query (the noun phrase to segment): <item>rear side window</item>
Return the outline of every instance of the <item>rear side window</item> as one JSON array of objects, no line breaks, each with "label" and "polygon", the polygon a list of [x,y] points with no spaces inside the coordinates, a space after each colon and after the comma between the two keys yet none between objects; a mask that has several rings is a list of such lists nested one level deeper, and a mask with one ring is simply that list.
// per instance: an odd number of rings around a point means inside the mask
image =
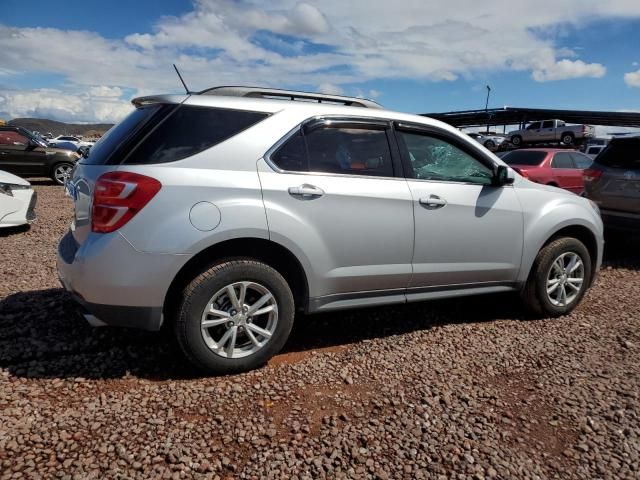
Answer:
[{"label": "rear side window", "polygon": [[320,172],[393,177],[391,154],[385,130],[379,129],[353,128],[324,128],[314,130],[305,135],[307,144],[309,159],[309,170],[313,172]]},{"label": "rear side window", "polygon": [[203,107],[187,106],[183,105],[179,107],[148,135],[143,140],[131,154],[123,160],[125,164],[152,164],[172,162],[194,155],[224,141],[257,123],[267,117],[266,113]]},{"label": "rear side window", "polygon": [[391,154],[385,129],[365,128],[351,128],[329,127],[315,129],[303,134],[299,131],[295,134],[271,156],[271,161],[279,168],[286,171],[311,172],[393,177],[394,173]]},{"label": "rear side window", "polygon": [[600,154],[597,159],[597,163],[613,168],[640,169],[640,138],[628,138],[626,139],[612,140],[609,144]]},{"label": "rear side window", "polygon": [[551,164],[552,168],[568,169],[572,169],[576,168],[570,154],[565,152],[557,153],[554,156]]}]

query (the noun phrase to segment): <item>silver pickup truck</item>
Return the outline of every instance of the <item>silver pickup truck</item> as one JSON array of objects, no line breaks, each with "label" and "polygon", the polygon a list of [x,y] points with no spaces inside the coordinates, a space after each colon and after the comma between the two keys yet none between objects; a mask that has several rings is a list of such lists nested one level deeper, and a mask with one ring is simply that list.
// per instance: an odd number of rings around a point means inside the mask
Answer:
[{"label": "silver pickup truck", "polygon": [[595,135],[595,128],[590,125],[566,125],[564,121],[555,119],[534,122],[528,125],[525,129],[512,131],[508,133],[508,137],[513,145],[518,147],[526,143],[554,143],[558,142],[566,145],[570,145],[585,139],[593,138]]}]

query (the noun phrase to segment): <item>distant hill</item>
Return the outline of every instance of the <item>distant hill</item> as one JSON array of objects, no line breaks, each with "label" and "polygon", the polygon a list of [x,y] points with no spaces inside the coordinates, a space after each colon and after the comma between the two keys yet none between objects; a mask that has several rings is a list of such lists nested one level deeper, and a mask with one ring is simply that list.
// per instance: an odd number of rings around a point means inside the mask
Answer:
[{"label": "distant hill", "polygon": [[95,136],[96,133],[103,134],[113,126],[113,124],[71,124],[47,119],[29,118],[17,118],[6,122],[10,125],[15,126],[20,126],[31,131],[37,131],[41,133],[46,133],[50,132],[55,136],[64,134],[88,136]]}]

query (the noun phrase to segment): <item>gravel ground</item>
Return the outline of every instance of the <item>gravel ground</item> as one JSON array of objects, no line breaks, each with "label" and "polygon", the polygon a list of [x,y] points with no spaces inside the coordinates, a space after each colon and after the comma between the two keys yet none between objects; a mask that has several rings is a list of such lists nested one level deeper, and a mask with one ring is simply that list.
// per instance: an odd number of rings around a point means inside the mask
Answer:
[{"label": "gravel ground", "polygon": [[341,478],[640,478],[640,257],[637,238],[608,242],[605,268],[583,303],[571,316],[555,320],[525,321],[516,300],[510,295],[436,302],[298,318],[285,352],[258,371],[231,377],[201,378],[186,364],[166,335],[111,329],[91,329],[74,315],[71,302],[58,285],[54,265],[56,241],[67,228],[72,207],[58,186],[35,182],[39,197],[38,220],[30,229],[0,233],[2,249],[0,296],[0,478]]}]

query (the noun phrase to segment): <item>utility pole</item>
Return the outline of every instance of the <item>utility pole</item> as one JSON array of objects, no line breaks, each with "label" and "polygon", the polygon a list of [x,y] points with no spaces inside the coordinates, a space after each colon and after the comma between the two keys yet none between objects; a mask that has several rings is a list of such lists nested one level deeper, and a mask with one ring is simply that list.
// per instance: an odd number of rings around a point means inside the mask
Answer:
[{"label": "utility pole", "polygon": [[488,135],[489,131],[489,122],[488,105],[490,96],[491,88],[489,85],[486,85],[487,91],[487,95],[486,99],[485,110],[487,117],[487,127],[486,132]]}]

